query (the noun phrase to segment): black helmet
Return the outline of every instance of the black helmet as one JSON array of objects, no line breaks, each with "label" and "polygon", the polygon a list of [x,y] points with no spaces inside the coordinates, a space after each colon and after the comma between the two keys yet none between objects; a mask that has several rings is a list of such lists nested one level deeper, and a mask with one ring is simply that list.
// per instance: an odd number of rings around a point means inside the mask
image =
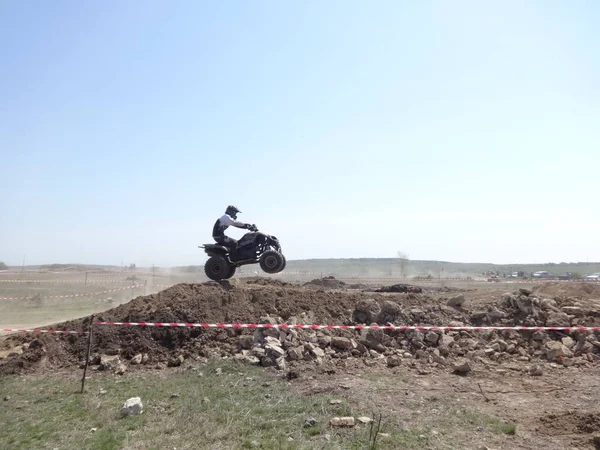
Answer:
[{"label": "black helmet", "polygon": [[229,205],[226,210],[225,213],[235,219],[237,218],[237,214],[242,212],[235,206],[231,205]]}]

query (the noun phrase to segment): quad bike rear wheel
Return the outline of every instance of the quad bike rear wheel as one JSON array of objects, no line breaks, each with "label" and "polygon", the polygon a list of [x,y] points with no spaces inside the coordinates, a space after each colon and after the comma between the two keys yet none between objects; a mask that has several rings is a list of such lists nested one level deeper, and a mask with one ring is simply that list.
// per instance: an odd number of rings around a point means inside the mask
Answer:
[{"label": "quad bike rear wheel", "polygon": [[228,279],[233,277],[236,272],[236,266],[232,265],[230,265],[230,270],[226,278]]},{"label": "quad bike rear wheel", "polygon": [[[235,267],[230,264],[225,258],[218,256],[212,256],[206,261],[204,268],[206,276],[210,279],[215,281],[219,281],[223,279],[229,278],[235,272]],[[233,267],[233,273],[231,272]]]},{"label": "quad bike rear wheel", "polygon": [[260,258],[259,263],[262,270],[267,273],[272,274],[280,272],[285,265],[285,260],[282,254],[276,251],[272,250],[268,250],[263,253]]},{"label": "quad bike rear wheel", "polygon": [[286,260],[285,256],[281,255],[282,257],[283,262],[282,265],[278,271],[278,272],[282,272],[285,269],[286,265]]}]

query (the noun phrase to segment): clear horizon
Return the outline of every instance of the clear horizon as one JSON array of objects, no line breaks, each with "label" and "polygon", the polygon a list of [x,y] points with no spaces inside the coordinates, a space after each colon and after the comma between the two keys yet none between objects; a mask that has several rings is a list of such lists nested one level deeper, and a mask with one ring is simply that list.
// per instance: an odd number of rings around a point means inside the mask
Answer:
[{"label": "clear horizon", "polygon": [[[207,257],[198,245],[211,242],[212,225],[230,203],[244,211],[239,218],[279,237],[288,260],[303,259],[393,257],[401,250],[414,260],[477,261],[504,264],[599,260],[600,246],[596,225],[600,220],[597,202],[600,130],[600,3],[545,1],[487,3],[463,0],[450,3],[381,1],[374,5],[356,1],[285,3],[143,2],[5,2],[0,7],[2,105],[0,112],[0,171],[4,188],[0,213],[0,260],[11,266],[45,264],[91,261],[114,265],[163,266],[202,265]],[[239,239],[242,230],[230,230],[230,235]]]},{"label": "clear horizon", "polygon": [[[566,261],[556,262],[552,261],[542,262],[520,262],[498,263],[482,261],[468,261],[464,262],[437,260],[412,260],[410,261],[420,263],[427,262],[447,264],[459,264],[472,265],[487,264],[497,266],[533,266],[538,265],[540,266],[552,264],[557,265],[580,265],[587,264],[592,265],[596,264],[600,265],[600,261]],[[116,267],[128,268],[129,264],[124,262],[122,266],[118,264],[109,264],[82,262],[69,262],[67,263],[50,263],[15,265],[6,263],[8,267],[13,268],[47,266],[55,264],[81,266]],[[315,261],[345,261],[369,259],[380,260],[392,260],[397,259],[392,257],[370,258],[359,258],[312,258],[288,260],[288,263]],[[186,266],[188,265],[180,265],[166,266],[154,265],[157,267],[169,268]],[[153,266],[136,265],[136,269],[145,268],[150,268]],[[193,266],[200,266],[203,264],[190,264]],[[249,269],[253,266],[242,266]]]}]

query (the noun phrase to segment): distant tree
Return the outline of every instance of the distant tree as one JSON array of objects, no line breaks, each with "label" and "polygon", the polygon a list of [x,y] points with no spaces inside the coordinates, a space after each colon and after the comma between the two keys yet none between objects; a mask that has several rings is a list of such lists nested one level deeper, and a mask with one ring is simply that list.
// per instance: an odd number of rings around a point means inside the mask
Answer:
[{"label": "distant tree", "polygon": [[406,268],[408,267],[410,260],[409,261],[409,256],[405,253],[401,251],[398,251],[397,254],[398,260],[398,264],[400,267],[400,272],[403,278],[406,274]]},{"label": "distant tree", "polygon": [[0,270],[7,270],[8,268],[8,267],[4,262],[0,262]]}]

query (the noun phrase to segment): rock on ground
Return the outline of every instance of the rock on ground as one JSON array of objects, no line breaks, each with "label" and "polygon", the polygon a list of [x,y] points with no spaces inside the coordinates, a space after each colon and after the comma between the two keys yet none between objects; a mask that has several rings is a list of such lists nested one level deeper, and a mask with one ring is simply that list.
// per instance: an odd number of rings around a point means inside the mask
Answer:
[{"label": "rock on ground", "polygon": [[466,374],[470,372],[471,370],[471,366],[470,362],[466,359],[462,358],[464,359],[460,359],[453,365],[453,369],[454,373],[461,374]]},{"label": "rock on ground", "polygon": [[546,356],[549,361],[554,361],[560,358],[565,358],[565,357],[569,358],[573,356],[573,353],[565,346],[560,342],[554,341],[550,341],[545,344],[546,348]]},{"label": "rock on ground", "polygon": [[143,409],[143,405],[141,399],[138,397],[133,397],[126,401],[121,409],[121,415],[124,417],[137,415],[142,413]]},{"label": "rock on ground", "polygon": [[355,426],[355,421],[354,417],[335,417],[330,420],[330,425],[334,427],[350,427],[350,428]]},{"label": "rock on ground", "polygon": [[115,370],[120,363],[121,363],[120,359],[118,355],[111,356],[107,355],[101,355],[100,360],[100,369],[103,370],[111,371]]},{"label": "rock on ground", "polygon": [[451,307],[460,307],[464,304],[465,300],[465,298],[463,294],[453,297],[448,300],[447,305]]},{"label": "rock on ground", "polygon": [[402,360],[400,357],[396,356],[391,356],[387,358],[387,363],[388,367],[396,367],[402,364]]},{"label": "rock on ground", "polygon": [[376,320],[381,311],[381,307],[377,301],[373,299],[361,299],[356,305],[354,313],[355,320],[360,323],[371,323]]},{"label": "rock on ground", "polygon": [[539,376],[543,375],[543,371],[541,367],[539,365],[535,365],[533,366],[532,366],[529,372],[531,376]]},{"label": "rock on ground", "polygon": [[332,337],[331,340],[331,346],[338,349],[343,350],[350,350],[354,348],[356,348],[357,344],[356,342],[350,339],[342,337]]},{"label": "rock on ground", "polygon": [[117,366],[115,369],[115,374],[119,375],[123,375],[126,371],[127,370],[127,366],[124,365],[126,364],[121,363],[117,365]]}]

